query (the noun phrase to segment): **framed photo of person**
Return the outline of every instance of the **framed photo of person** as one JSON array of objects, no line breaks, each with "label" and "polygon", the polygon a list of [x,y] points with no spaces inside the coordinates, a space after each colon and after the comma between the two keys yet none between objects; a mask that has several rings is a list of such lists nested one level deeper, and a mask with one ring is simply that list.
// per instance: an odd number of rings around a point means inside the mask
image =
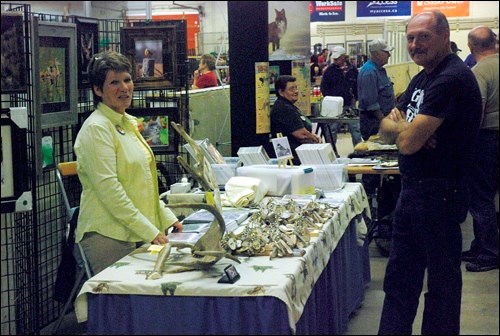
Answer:
[{"label": "framed photo of person", "polygon": [[33,36],[32,40],[33,58],[33,71],[35,75],[33,80],[35,109],[37,113],[38,130],[41,135],[41,129],[76,124],[78,120],[77,111],[77,68],[76,33],[76,25],[72,23],[38,21],[38,17],[33,17]]},{"label": "framed photo of person", "polygon": [[160,25],[156,26],[138,26],[121,28],[121,52],[128,57],[133,67],[133,79],[136,87],[168,87],[178,85],[177,80],[176,25]]},{"label": "framed photo of person", "polygon": [[77,26],[77,44],[78,66],[78,88],[86,88],[90,87],[88,75],[88,65],[93,55],[99,52],[98,45],[99,41],[98,36],[98,20],[93,18],[79,17],[75,15],[74,20]]},{"label": "framed photo of person", "polygon": [[26,83],[26,65],[27,63],[25,49],[24,29],[23,12],[1,12],[1,57],[2,63],[1,80],[1,84],[0,88],[2,93],[16,93],[25,92],[27,88]]}]

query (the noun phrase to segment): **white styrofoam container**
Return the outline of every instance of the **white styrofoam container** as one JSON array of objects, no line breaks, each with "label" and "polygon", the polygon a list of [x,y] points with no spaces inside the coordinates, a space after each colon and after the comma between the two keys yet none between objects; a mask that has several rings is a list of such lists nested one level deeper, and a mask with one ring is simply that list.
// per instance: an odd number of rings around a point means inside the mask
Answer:
[{"label": "white styrofoam container", "polygon": [[321,116],[326,117],[336,117],[342,114],[344,102],[342,97],[332,96],[325,96],[322,101],[321,106],[321,113],[320,111]]},{"label": "white styrofoam container", "polygon": [[314,182],[315,178],[315,173],[313,168],[309,166],[287,167],[279,167],[276,165],[254,165],[250,166],[243,166],[236,169],[237,176],[247,176],[261,179],[268,187],[268,191],[267,195],[276,196],[281,196],[287,194],[314,194],[315,192]]}]

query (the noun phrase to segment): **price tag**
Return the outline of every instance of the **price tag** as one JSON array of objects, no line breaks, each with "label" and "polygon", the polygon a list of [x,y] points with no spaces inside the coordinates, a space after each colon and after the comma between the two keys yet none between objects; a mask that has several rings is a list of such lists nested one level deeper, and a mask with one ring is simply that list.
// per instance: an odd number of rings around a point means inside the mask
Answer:
[{"label": "price tag", "polygon": [[164,247],[166,245],[163,245],[151,244],[149,248],[146,250],[150,252],[150,255],[154,255],[159,253]]}]

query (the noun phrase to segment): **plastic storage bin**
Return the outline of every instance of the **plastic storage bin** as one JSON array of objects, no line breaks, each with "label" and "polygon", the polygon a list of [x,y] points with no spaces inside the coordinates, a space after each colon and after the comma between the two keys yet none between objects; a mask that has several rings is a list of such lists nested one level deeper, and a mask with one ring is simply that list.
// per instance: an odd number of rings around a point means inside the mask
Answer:
[{"label": "plastic storage bin", "polygon": [[227,163],[221,164],[211,164],[212,169],[214,173],[217,183],[221,189],[223,188],[227,182],[231,177],[236,176],[236,170],[237,166],[241,165],[241,160],[237,157],[225,157],[224,160]]},{"label": "plastic storage bin", "polygon": [[315,194],[315,175],[314,169],[310,166],[288,167],[282,168],[275,165],[255,165],[251,166],[247,166],[239,167],[235,170],[238,176],[247,176],[261,179],[268,187],[268,191],[267,195],[274,196],[281,196],[287,194]]},{"label": "plastic storage bin", "polygon": [[312,166],[315,172],[315,187],[323,190],[324,191],[332,191],[337,190],[342,188],[348,180],[347,165],[345,164],[326,164],[324,165],[316,165]]}]

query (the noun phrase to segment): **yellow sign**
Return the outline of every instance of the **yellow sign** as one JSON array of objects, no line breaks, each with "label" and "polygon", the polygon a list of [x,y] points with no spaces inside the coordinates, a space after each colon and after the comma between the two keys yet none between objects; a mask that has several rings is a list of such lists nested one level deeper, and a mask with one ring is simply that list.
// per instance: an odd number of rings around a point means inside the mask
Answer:
[{"label": "yellow sign", "polygon": [[304,60],[300,60],[298,61],[292,61],[292,74],[297,80],[297,85],[299,92],[299,96],[298,100],[295,104],[301,111],[305,116],[311,116],[310,90],[311,92],[310,79],[310,69],[309,62]]},{"label": "yellow sign", "polygon": [[256,120],[256,134],[263,134],[270,133],[270,104],[269,81],[269,62],[256,62],[255,65],[255,88]]}]

